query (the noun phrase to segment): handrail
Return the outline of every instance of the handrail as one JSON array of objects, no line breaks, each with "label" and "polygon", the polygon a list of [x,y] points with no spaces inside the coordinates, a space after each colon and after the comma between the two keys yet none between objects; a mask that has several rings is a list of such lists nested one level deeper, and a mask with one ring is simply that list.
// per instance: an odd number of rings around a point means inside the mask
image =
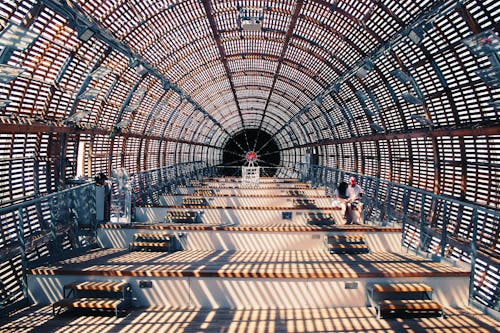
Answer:
[{"label": "handrail", "polygon": [[426,190],[412,186],[404,184],[384,180],[374,176],[364,175],[359,173],[353,172],[348,172],[337,169],[330,167],[316,166],[313,168],[336,171],[348,175],[355,175],[362,178],[369,179],[377,181],[401,188],[410,190],[414,192],[420,193],[435,198],[465,206],[476,209],[484,211],[489,214],[500,217],[500,210],[497,210],[472,203],[468,201],[464,201],[451,197],[447,195],[439,194]]},{"label": "handrail", "polygon": [[92,181],[87,183],[66,189],[56,192],[40,196],[36,198],[25,201],[9,206],[0,208],[0,215],[6,214],[24,207],[30,206],[49,199],[59,196],[62,194],[68,193],[96,184]]},{"label": "handrail", "polygon": [[[449,257],[465,263],[462,258],[463,254],[470,259],[471,275],[469,290],[469,304],[479,300],[483,305],[498,310],[499,306],[499,296],[485,297],[481,295],[498,295],[499,288],[482,283],[484,274],[488,274],[492,280],[498,269],[498,262],[489,257],[492,253],[486,253],[482,251],[484,245],[478,241],[479,229],[492,226],[497,228],[500,220],[500,210],[441,194],[436,193],[412,186],[381,179],[377,177],[358,173],[345,171],[330,167],[300,163],[300,173],[303,178],[317,184],[324,184],[327,188],[336,187],[339,182],[349,176],[357,176],[360,181],[367,183],[370,195],[365,195],[366,208],[364,213],[381,222],[396,221],[403,224],[403,232],[401,243],[402,247],[412,248],[417,252],[423,251],[431,254],[435,254],[442,258]],[[465,239],[456,239],[448,229],[449,221],[458,211],[458,217],[454,230],[468,233]],[[415,243],[407,238],[407,233],[411,229],[419,236]],[[494,245],[499,241],[494,236],[483,238]],[[409,206],[410,196],[417,195],[415,206]],[[467,223],[461,224],[461,218],[467,216]],[[381,197],[380,192],[383,187],[386,189]],[[429,240],[433,238],[438,240],[438,244]],[[448,247],[458,251],[447,251]],[[430,211],[426,209],[428,203]],[[481,260],[476,260],[479,255]]]}]

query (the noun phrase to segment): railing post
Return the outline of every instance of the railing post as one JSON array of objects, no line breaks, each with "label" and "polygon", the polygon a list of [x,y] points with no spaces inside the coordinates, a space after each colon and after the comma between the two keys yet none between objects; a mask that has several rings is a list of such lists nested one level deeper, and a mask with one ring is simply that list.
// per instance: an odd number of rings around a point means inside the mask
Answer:
[{"label": "railing post", "polygon": [[[86,199],[84,195],[84,190],[79,189],[74,191],[70,193],[71,200],[71,204],[69,208],[71,220],[72,229],[69,233],[70,241],[73,248],[79,248],[81,245],[78,238],[79,230],[79,220],[81,219],[80,214],[77,209],[79,205],[78,204],[78,198],[82,198],[82,201]],[[79,192],[77,196],[75,192]]]},{"label": "railing post", "polygon": [[22,208],[17,209],[18,219],[18,240],[19,240],[21,260],[22,276],[21,282],[23,295],[26,300],[28,298],[28,294],[27,271],[27,262],[25,238],[24,227],[24,221],[23,217]]},{"label": "railing post", "polygon": [[421,198],[420,217],[420,242],[417,250],[420,250],[425,251],[424,245],[426,245],[424,243],[426,239],[425,220],[425,198],[426,194],[422,193]]},{"label": "railing post", "polygon": [[409,189],[405,187],[404,191],[403,200],[402,205],[403,203],[402,224],[402,228],[403,234],[402,232],[401,247],[405,246],[404,245],[404,241],[406,233],[407,217],[410,194],[409,193]]},{"label": "railing post", "polygon": [[376,188],[377,206],[377,210],[378,208],[380,212],[379,219],[381,221],[382,221],[384,216],[384,209],[382,209],[382,205],[380,203],[381,200],[380,199],[379,192],[380,194],[380,178],[377,178],[376,184]]},{"label": "railing post", "polygon": [[445,250],[447,242],[447,235],[448,215],[448,202],[444,200],[443,207],[443,213],[442,211],[443,217],[443,221],[441,237],[440,248],[440,254],[441,258],[445,258]]},{"label": "railing post", "polygon": [[386,211],[385,218],[387,222],[387,223],[382,223],[385,225],[390,222],[392,219],[392,205],[393,201],[392,198],[393,186],[392,182],[389,182],[388,187],[387,194],[385,202]]},{"label": "railing post", "polygon": [[469,289],[469,306],[474,297],[475,291],[474,293],[475,277],[475,271],[477,252],[477,237],[478,215],[478,209],[474,207],[473,211],[472,220],[473,231],[471,245],[471,273]]}]

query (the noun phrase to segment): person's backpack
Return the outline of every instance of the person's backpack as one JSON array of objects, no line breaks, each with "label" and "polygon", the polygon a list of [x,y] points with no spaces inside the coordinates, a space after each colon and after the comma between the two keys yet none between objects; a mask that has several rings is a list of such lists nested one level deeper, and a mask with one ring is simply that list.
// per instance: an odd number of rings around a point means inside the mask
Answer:
[{"label": "person's backpack", "polygon": [[347,195],[346,190],[347,192],[348,184],[345,182],[341,182],[338,187],[338,193],[339,197],[343,199],[347,199]]}]

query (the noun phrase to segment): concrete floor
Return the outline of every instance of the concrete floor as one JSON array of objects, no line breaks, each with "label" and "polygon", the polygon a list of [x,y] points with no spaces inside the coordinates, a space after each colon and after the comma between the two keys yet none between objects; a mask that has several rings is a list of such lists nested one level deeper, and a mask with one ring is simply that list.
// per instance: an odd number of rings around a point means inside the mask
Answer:
[{"label": "concrete floor", "polygon": [[265,333],[286,332],[347,332],[372,333],[393,332],[476,333],[498,332],[500,323],[472,308],[456,309],[446,308],[446,319],[436,318],[376,319],[371,308],[359,308],[264,310],[230,310],[151,308],[134,310],[124,317],[118,319],[113,316],[91,314],[79,315],[64,313],[56,318],[52,317],[52,310],[50,306],[40,307],[32,306],[12,315],[9,321],[0,325],[0,332],[31,333],[39,332],[44,333],[52,332],[71,333],[100,333],[115,332],[140,333],[145,332],[152,333],[173,332],[177,333],[206,332],[261,332]]}]

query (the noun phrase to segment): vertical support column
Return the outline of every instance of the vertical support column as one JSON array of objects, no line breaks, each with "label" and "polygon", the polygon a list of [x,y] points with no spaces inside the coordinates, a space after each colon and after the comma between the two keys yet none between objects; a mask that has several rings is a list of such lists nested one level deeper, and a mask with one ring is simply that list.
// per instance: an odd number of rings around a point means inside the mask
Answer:
[{"label": "vertical support column", "polygon": [[403,208],[402,217],[402,231],[401,247],[405,246],[404,245],[404,241],[406,234],[407,217],[409,201],[410,196],[409,189],[405,187],[404,191],[403,200],[403,205],[402,210]]},{"label": "vertical support column", "polygon": [[80,214],[78,211],[78,198],[83,198],[85,201],[85,192],[84,194],[85,189],[78,189],[70,192],[71,203],[68,208],[70,213],[69,215],[72,221],[68,221],[72,224],[72,230],[70,229],[69,233],[70,237],[70,241],[73,248],[77,248],[81,247],[78,236],[79,232],[79,222],[81,218]]},{"label": "vertical support column", "polygon": [[478,216],[478,209],[474,207],[472,218],[472,223],[473,229],[471,247],[471,274],[469,288],[469,303],[470,305],[474,297],[474,289],[475,275],[475,271],[477,252],[477,238]]},{"label": "vertical support column", "polygon": [[378,208],[380,212],[379,219],[381,222],[383,219],[384,211],[381,207],[383,206],[380,203],[380,199],[379,195],[380,191],[380,179],[381,178],[377,177],[376,182],[375,195],[377,199],[376,198],[377,206],[377,210]]},{"label": "vertical support column", "polygon": [[440,248],[440,252],[441,258],[445,258],[445,250],[447,242],[447,235],[448,215],[448,202],[444,200],[443,207],[443,213],[442,211],[443,217],[443,221],[441,237]]},{"label": "vertical support column", "polygon": [[388,223],[388,222],[392,220],[392,211],[393,209],[391,205],[393,201],[392,199],[393,187],[393,183],[389,181],[388,186],[387,194],[385,202],[386,212],[385,216],[386,222],[384,225]]},{"label": "vertical support column", "polygon": [[27,262],[26,249],[24,235],[24,221],[23,217],[22,208],[19,208],[17,212],[18,216],[18,237],[20,248],[21,260],[22,274],[22,278],[21,282],[23,295],[26,300],[28,297],[27,270]]},{"label": "vertical support column", "polygon": [[419,245],[417,251],[420,250],[425,251],[424,242],[425,244],[426,239],[425,218],[425,198],[426,196],[423,192],[421,197],[420,218],[420,240]]}]

